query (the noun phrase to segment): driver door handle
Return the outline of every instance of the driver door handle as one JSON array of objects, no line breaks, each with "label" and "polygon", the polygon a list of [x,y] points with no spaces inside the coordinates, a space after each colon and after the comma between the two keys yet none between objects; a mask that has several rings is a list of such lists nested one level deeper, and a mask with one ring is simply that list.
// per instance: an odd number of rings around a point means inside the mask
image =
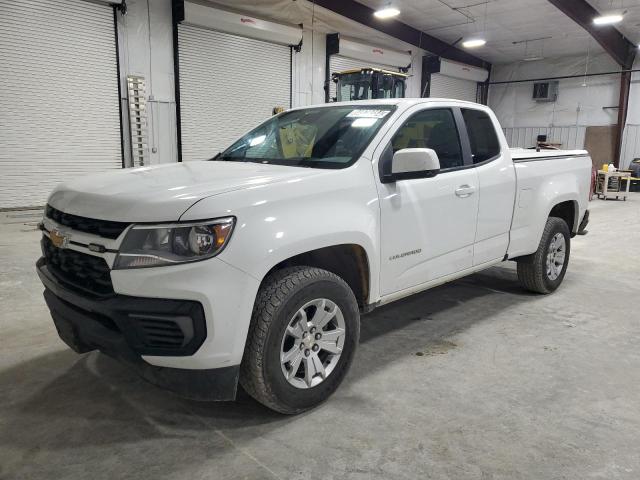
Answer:
[{"label": "driver door handle", "polygon": [[459,197],[464,198],[471,196],[475,191],[475,187],[466,184],[460,186],[455,190],[455,194]]}]

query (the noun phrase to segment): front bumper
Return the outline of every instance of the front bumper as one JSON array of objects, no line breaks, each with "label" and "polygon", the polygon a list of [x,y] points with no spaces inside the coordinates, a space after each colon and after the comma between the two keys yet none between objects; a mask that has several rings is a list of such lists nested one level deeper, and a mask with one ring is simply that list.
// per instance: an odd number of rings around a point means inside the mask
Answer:
[{"label": "front bumper", "polygon": [[209,369],[186,369],[152,365],[143,359],[146,354],[158,358],[164,356],[171,358],[189,357],[200,349],[208,334],[203,307],[199,302],[187,300],[175,300],[137,297],[117,294],[106,297],[91,297],[60,282],[48,269],[44,258],[37,262],[37,272],[45,287],[44,296],[61,339],[79,354],[97,349],[131,366],[144,378],[150,382],[187,398],[202,400],[231,400],[235,398],[240,365]]}]

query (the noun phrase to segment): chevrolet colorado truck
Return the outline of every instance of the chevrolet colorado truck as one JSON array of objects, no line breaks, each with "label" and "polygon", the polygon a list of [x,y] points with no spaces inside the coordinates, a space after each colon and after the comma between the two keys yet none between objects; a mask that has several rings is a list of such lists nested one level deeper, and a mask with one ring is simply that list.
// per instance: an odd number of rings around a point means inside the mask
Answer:
[{"label": "chevrolet colorado truck", "polygon": [[592,160],[585,151],[510,150],[494,113],[484,105],[445,99],[393,99],[328,104],[289,110],[270,118],[210,160],[128,169],[70,181],[57,187],[50,195],[42,223],[42,254],[36,268],[45,287],[44,295],[60,338],[78,353],[98,350],[133,366],[146,380],[189,398],[204,400],[234,400],[238,383],[258,401],[279,412],[294,414],[318,405],[334,392],[348,371],[359,339],[360,316],[376,307],[512,259],[517,262],[518,279],[526,289],[543,294],[552,292],[562,283],[569,261],[571,237],[585,231]]}]

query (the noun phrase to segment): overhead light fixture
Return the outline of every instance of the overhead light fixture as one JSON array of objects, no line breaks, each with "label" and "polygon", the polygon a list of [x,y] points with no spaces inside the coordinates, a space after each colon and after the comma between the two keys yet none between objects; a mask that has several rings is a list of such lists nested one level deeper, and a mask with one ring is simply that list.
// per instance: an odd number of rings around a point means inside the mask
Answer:
[{"label": "overhead light fixture", "polygon": [[612,14],[602,15],[593,19],[593,23],[596,25],[609,25],[618,23],[623,20],[623,14],[616,13]]},{"label": "overhead light fixture", "polygon": [[400,10],[396,8],[392,7],[385,7],[383,8],[378,10],[374,12],[374,16],[381,19],[386,19],[394,17],[400,14]]},{"label": "overhead light fixture", "polygon": [[462,46],[466,48],[475,48],[480,47],[486,44],[486,40],[482,39],[470,39],[462,42]]},{"label": "overhead light fixture", "polygon": [[[543,51],[544,47],[544,40],[552,37],[539,37],[541,38],[530,39],[514,42],[512,42],[514,45],[524,43],[525,49],[523,61],[536,61],[544,59]],[[530,43],[534,44],[535,50],[534,48],[530,49]]]}]

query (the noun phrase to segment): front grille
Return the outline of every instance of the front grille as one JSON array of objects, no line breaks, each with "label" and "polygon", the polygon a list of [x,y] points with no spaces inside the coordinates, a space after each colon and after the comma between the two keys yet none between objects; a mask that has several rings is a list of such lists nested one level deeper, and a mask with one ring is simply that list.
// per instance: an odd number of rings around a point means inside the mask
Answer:
[{"label": "front grille", "polygon": [[45,212],[45,216],[60,224],[69,227],[74,230],[92,234],[107,238],[114,239],[118,237],[129,225],[128,223],[102,220],[88,218],[65,213],[47,205]]},{"label": "front grille", "polygon": [[61,249],[54,246],[48,237],[43,236],[41,244],[43,254],[50,272],[63,282],[73,287],[96,295],[103,296],[114,293],[110,275],[110,270],[105,260],[102,258],[68,249]]}]

